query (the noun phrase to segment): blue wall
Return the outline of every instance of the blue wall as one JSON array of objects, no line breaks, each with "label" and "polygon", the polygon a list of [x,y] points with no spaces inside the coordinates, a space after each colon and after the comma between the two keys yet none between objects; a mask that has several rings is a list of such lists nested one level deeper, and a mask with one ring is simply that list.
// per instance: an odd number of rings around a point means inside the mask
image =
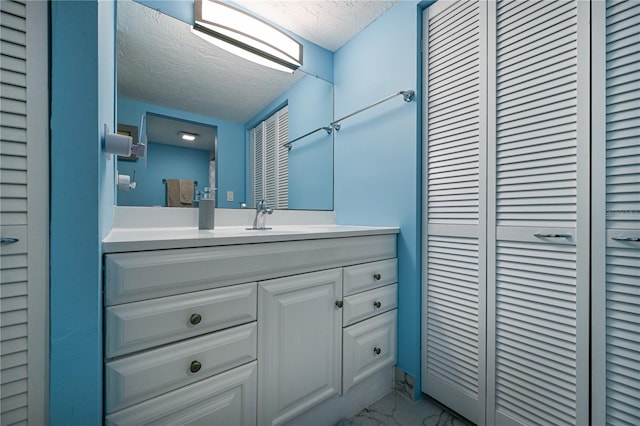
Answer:
[{"label": "blue wall", "polygon": [[[50,422],[54,425],[81,424],[94,425],[102,423],[102,303],[101,240],[111,228],[115,161],[106,159],[101,147],[105,123],[114,130],[115,60],[115,14],[113,2],[87,0],[83,1],[53,1],[51,7],[51,216],[50,269]],[[420,388],[420,260],[419,111],[417,103],[405,104],[398,98],[343,122],[343,129],[335,135],[335,208],[339,224],[396,225],[401,227],[398,245],[400,283],[398,339],[398,366],[416,377],[416,396]],[[341,116],[400,89],[418,89],[418,15],[415,1],[399,3],[336,53],[334,76],[336,85],[335,116]],[[238,135],[244,141],[244,127],[239,125]],[[138,125],[140,113],[135,121],[126,124]],[[240,156],[245,157],[243,143]]]},{"label": "blue wall", "polygon": [[[216,165],[216,183],[217,187],[216,206],[222,208],[235,208],[239,206],[238,202],[245,200],[245,168],[246,164],[245,141],[245,132],[243,124],[183,111],[126,98],[118,97],[118,123],[139,126],[141,116],[147,113],[151,113],[204,124],[217,127],[218,143]],[[147,167],[171,167],[164,163],[158,164],[161,160],[151,152],[148,159]],[[226,202],[226,191],[234,191],[234,202]],[[120,160],[118,167],[121,174],[129,174],[122,172],[128,167]],[[119,192],[118,199],[122,196],[123,192]]]},{"label": "blue wall", "polygon": [[186,179],[195,180],[198,184],[195,189],[203,192],[204,187],[209,186],[209,162],[210,152],[202,150],[163,144],[150,141],[147,148],[149,160],[145,168],[143,158],[136,161],[118,161],[117,169],[119,174],[132,176],[135,170],[136,189],[128,192],[118,191],[117,195],[118,205],[125,206],[166,206],[166,185],[162,183],[162,178],[173,179]]},{"label": "blue wall", "polygon": [[[289,209],[326,210],[333,210],[333,137],[322,130],[294,143],[289,153]],[[280,108],[285,104],[289,104],[289,140],[292,140],[322,126],[327,126],[333,119],[333,111],[334,91],[331,83],[312,76],[306,76],[295,85],[268,105],[264,110],[248,121],[246,126],[247,132],[247,164],[250,164],[250,147],[249,130]],[[248,198],[251,198],[251,171],[249,167],[246,176]]]},{"label": "blue wall", "polygon": [[[419,110],[417,102],[406,103],[398,97],[344,121],[341,130],[335,134],[335,207],[338,224],[400,226],[401,230],[398,239],[399,278],[398,343],[398,367],[412,375],[416,380],[416,398],[420,393],[420,233],[420,187]],[[336,116],[340,117],[400,90],[412,89],[417,90],[419,85],[418,72],[419,42],[417,1],[404,1],[398,3],[344,46],[336,52],[334,75]]]},{"label": "blue wall", "polygon": [[51,6],[51,152],[50,295],[50,424],[55,425],[85,424],[97,425],[102,423],[102,351],[101,240],[111,227],[112,219],[114,163],[102,153],[101,142],[104,136],[104,124],[114,127],[115,65],[115,8],[113,2],[88,0],[80,2],[54,1]]}]

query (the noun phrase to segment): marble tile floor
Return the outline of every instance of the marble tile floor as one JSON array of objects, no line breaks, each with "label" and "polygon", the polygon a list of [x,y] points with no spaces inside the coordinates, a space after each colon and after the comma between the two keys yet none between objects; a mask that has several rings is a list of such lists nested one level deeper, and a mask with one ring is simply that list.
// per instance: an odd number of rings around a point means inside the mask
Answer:
[{"label": "marble tile floor", "polygon": [[446,408],[433,399],[427,397],[415,402],[398,392],[394,391],[348,419],[344,419],[337,423],[336,426],[471,426],[472,424]]}]

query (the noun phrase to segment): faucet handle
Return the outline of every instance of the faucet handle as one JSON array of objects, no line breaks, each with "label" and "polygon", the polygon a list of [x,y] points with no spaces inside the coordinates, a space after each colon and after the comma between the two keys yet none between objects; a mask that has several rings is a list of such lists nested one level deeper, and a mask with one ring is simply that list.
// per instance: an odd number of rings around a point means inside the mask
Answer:
[{"label": "faucet handle", "polygon": [[264,212],[270,215],[273,213],[273,209],[269,208],[267,208],[263,211],[266,211]]}]

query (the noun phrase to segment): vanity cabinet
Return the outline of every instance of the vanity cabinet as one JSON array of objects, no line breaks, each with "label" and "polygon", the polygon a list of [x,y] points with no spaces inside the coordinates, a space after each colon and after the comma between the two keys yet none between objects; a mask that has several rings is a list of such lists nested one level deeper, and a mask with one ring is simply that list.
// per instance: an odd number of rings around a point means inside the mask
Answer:
[{"label": "vanity cabinet", "polygon": [[105,422],[110,425],[154,424],[273,425],[286,423],[313,407],[336,398],[375,373],[395,363],[397,273],[395,234],[390,234],[193,248],[115,253],[105,255]]}]

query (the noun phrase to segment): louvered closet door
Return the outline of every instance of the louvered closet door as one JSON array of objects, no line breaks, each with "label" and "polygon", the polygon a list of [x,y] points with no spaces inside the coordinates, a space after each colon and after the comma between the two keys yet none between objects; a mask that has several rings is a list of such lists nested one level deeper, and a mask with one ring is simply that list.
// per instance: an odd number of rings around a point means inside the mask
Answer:
[{"label": "louvered closet door", "polygon": [[261,200],[265,200],[267,207],[282,209],[288,208],[288,149],[284,146],[288,141],[288,106],[285,106],[252,129],[251,133],[252,143],[252,166],[254,174],[253,183],[253,195],[254,205]]},{"label": "louvered closet door", "polygon": [[279,209],[288,209],[288,154],[289,150],[285,145],[288,141],[288,106],[286,106],[276,114],[277,126],[277,136],[276,140],[277,158],[277,190],[275,207]]},{"label": "louvered closet door", "polygon": [[277,158],[278,148],[276,144],[277,142],[277,117],[275,113],[267,119],[264,124],[264,151],[265,155],[264,186],[265,199],[267,206],[272,208],[275,207],[277,192]]},{"label": "louvered closet door", "polygon": [[425,191],[423,195],[423,289],[422,390],[477,424],[484,424],[485,390],[485,246],[486,236],[485,224],[486,124],[486,4],[478,1],[438,2],[424,11],[423,45],[425,106],[424,111],[423,174]]},{"label": "louvered closet door", "polygon": [[265,197],[263,181],[264,183],[264,136],[263,123],[261,123],[253,129],[251,133],[252,137],[252,148],[253,192],[253,203],[252,207],[255,207],[257,203]]},{"label": "louvered closet door", "polygon": [[498,1],[489,3],[489,114],[489,162],[488,309],[487,420],[489,424],[558,425],[589,425],[589,125],[589,3],[580,1]]},{"label": "louvered closet door", "polygon": [[594,107],[594,168],[597,173],[599,186],[594,187],[593,314],[593,411],[594,424],[621,425],[640,425],[640,47],[640,3],[636,1],[606,1],[594,5],[593,67]]},{"label": "louvered closet door", "polygon": [[0,142],[0,235],[3,240],[0,246],[0,421],[1,425],[26,424],[40,425],[47,423],[47,369],[48,355],[47,328],[48,304],[47,300],[48,278],[48,165],[47,2],[2,1],[0,5]]}]

